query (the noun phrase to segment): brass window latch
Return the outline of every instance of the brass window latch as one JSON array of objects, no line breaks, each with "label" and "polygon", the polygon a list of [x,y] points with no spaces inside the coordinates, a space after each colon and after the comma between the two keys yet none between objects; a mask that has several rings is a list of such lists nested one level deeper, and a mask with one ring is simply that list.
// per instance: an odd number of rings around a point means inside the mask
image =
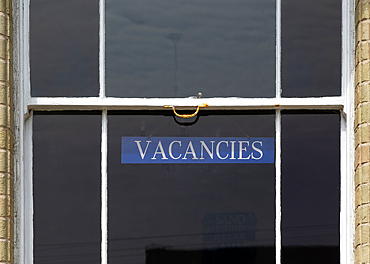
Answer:
[{"label": "brass window latch", "polygon": [[[175,115],[181,118],[191,118],[197,115],[201,107],[202,108],[208,107],[210,106],[206,103],[205,103],[197,106],[197,108],[195,112],[191,114],[180,114],[176,112],[175,107],[175,106],[168,105],[162,106],[165,108],[172,108],[173,111]],[[198,97],[193,96],[193,97],[190,98],[201,98],[202,94],[200,91],[198,94]]]}]

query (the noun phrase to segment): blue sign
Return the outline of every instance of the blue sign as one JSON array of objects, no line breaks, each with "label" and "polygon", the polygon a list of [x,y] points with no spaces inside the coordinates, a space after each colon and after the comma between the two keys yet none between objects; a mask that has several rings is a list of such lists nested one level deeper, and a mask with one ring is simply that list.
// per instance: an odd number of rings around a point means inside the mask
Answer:
[{"label": "blue sign", "polygon": [[229,137],[225,138],[219,137],[131,137],[122,137],[121,162],[127,164],[178,163],[270,163],[274,163],[274,138],[235,138]]}]

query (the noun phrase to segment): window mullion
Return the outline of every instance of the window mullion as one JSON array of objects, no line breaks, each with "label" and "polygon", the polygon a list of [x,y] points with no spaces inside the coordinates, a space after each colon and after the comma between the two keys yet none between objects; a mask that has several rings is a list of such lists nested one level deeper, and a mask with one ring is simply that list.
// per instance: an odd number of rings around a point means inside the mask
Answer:
[{"label": "window mullion", "polygon": [[99,33],[99,62],[100,86],[99,97],[101,98],[105,98],[105,0],[100,0],[99,7],[100,17],[99,28],[100,26]]},{"label": "window mullion", "polygon": [[108,187],[107,172],[107,149],[108,151],[107,144],[108,140],[107,122],[108,124],[107,115],[107,110],[102,110],[102,127],[101,140],[102,138],[101,145],[101,233],[101,264],[108,264],[108,257],[107,253],[108,247],[108,192],[107,185]]},{"label": "window mullion", "polygon": [[275,155],[276,183],[276,197],[275,208],[276,212],[275,221],[275,240],[276,264],[280,264],[281,256],[281,111],[277,109],[276,114],[276,121],[275,126],[276,136],[275,142],[276,146]]},{"label": "window mullion", "polygon": [[281,0],[277,0],[276,3],[276,98],[281,98]]}]

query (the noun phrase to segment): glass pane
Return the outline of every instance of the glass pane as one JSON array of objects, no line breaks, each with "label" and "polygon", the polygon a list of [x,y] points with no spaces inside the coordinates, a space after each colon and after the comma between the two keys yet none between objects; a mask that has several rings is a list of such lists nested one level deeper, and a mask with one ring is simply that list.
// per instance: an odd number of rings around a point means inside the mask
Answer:
[{"label": "glass pane", "polygon": [[31,92],[32,96],[98,96],[99,90],[99,0],[60,0],[56,1],[44,0],[30,0],[30,47],[31,81]]},{"label": "glass pane", "polygon": [[340,264],[339,241],[340,186],[340,119],[339,114],[326,112],[306,114],[284,112],[282,118],[282,264],[299,263],[306,264],[316,263],[321,264]]},{"label": "glass pane", "polygon": [[[265,164],[249,163],[238,164],[224,163],[197,163],[201,158],[199,139],[208,138],[207,144],[210,152],[203,154],[209,156],[216,155],[219,140],[228,140],[230,151],[232,139],[239,138],[252,142],[254,137],[271,138],[274,146],[274,114],[244,113],[232,112],[228,114],[216,113],[209,115],[202,115],[191,123],[182,124],[167,112],[143,112],[139,114],[119,112],[111,112],[108,116],[108,164],[109,186],[109,263],[147,263],[172,263],[273,263],[275,258],[275,174],[274,161]],[[132,136],[140,136],[151,144],[159,137],[164,142],[169,138],[173,142],[175,138],[184,144],[177,142],[174,148],[183,150],[173,155],[175,159],[185,154],[185,139],[190,139],[193,143],[194,154],[199,160],[184,162],[183,156],[175,163],[122,164],[121,157],[124,139]],[[147,150],[142,143],[143,155],[153,155],[152,144]],[[169,160],[171,150],[163,142],[163,152]],[[186,158],[195,159],[190,152]],[[210,144],[210,138],[215,141],[214,145]],[[140,155],[137,148],[135,155]],[[240,146],[236,142],[235,149]],[[162,154],[155,156],[160,159]],[[227,157],[223,151],[222,156]]]},{"label": "glass pane", "polygon": [[190,0],[145,0],[141,1],[127,0],[106,0],[106,81],[107,95],[117,97],[183,97],[194,96],[202,91],[204,97],[228,96],[249,97],[275,97],[275,0],[235,0],[231,1],[215,0],[208,1]]},{"label": "glass pane", "polygon": [[340,0],[312,0],[308,1],[286,0],[282,0],[282,95],[286,97],[330,96],[341,95],[341,6],[342,4]]},{"label": "glass pane", "polygon": [[34,171],[33,180],[34,210],[34,264],[49,263],[100,263],[101,223],[101,188],[100,165],[101,115],[88,115],[34,114],[33,146],[33,159]]}]

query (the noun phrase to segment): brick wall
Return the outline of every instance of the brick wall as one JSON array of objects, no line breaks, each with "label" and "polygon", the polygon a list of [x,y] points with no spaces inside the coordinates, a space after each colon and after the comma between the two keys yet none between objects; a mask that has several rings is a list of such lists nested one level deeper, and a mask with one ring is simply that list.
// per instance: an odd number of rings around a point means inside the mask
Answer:
[{"label": "brick wall", "polygon": [[355,154],[355,186],[356,198],[355,203],[356,217],[355,228],[356,226],[355,239],[355,263],[370,263],[370,0],[356,0],[356,63],[355,94],[355,145],[356,149]]},{"label": "brick wall", "polygon": [[13,141],[14,137],[13,112],[12,66],[12,45],[11,34],[12,30],[11,0],[0,0],[0,263],[14,263],[14,255],[13,251],[14,245],[14,202],[13,197],[14,187]]}]

